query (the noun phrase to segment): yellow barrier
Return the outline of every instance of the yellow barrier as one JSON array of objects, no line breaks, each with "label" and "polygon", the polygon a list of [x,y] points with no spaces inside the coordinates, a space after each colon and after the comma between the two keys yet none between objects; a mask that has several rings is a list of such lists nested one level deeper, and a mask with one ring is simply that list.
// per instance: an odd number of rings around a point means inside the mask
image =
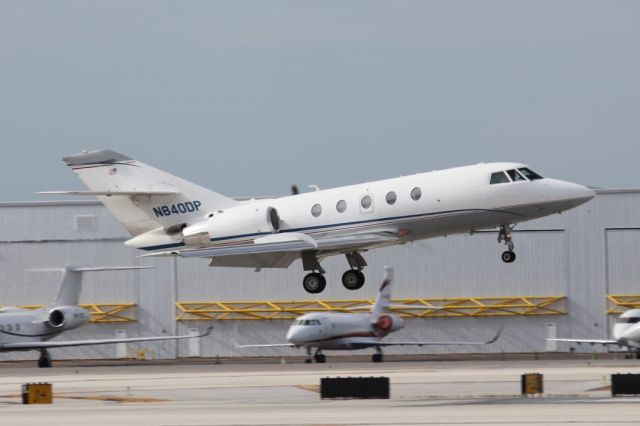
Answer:
[{"label": "yellow barrier", "polygon": [[[84,304],[80,306],[90,312],[90,322],[97,323],[121,323],[136,322],[136,303],[102,303],[98,304]],[[42,305],[26,305],[19,307],[26,309],[33,310],[42,308]]]},{"label": "yellow barrier", "polygon": [[640,308],[640,295],[606,295],[608,303],[607,312],[609,314],[618,315],[623,313],[629,309],[636,309]]},{"label": "yellow barrier", "polygon": [[[559,315],[566,315],[565,296],[517,296],[511,297],[438,298],[424,299],[394,299],[391,304],[404,305],[400,308],[391,309],[401,316],[410,318],[443,317],[471,317]],[[289,320],[310,312],[348,312],[369,310],[375,300],[368,299],[364,300],[302,301],[206,302],[177,302],[177,321],[224,320]]]}]

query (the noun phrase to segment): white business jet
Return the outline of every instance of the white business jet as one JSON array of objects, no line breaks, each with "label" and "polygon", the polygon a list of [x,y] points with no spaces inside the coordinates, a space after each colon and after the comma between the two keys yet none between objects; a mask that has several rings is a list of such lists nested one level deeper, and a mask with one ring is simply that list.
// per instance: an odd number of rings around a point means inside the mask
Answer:
[{"label": "white business jet", "polygon": [[47,349],[65,347],[108,344],[168,340],[202,337],[210,333],[210,329],[205,333],[199,336],[169,336],[111,339],[100,339],[69,341],[48,341],[64,332],[77,328],[89,321],[91,314],[77,304],[81,290],[81,274],[85,272],[139,269],[144,269],[148,267],[75,267],[69,266],[62,269],[64,273],[58,294],[54,302],[48,306],[35,310],[31,310],[18,307],[7,307],[0,309],[0,352],[37,350],[41,352],[38,362],[38,367],[51,367],[52,361]]},{"label": "white business jet", "polygon": [[627,348],[635,353],[636,358],[640,359],[640,309],[631,309],[620,315],[612,331],[613,339],[580,339],[558,338],[546,338],[546,340],[551,341],[565,342],[581,344],[583,343],[588,344],[614,345]]},{"label": "white business jet", "polygon": [[515,224],[568,210],[586,202],[596,195],[591,189],[573,183],[542,177],[522,163],[498,163],[480,164],[270,199],[238,201],[189,182],[110,150],[102,150],[68,156],[63,159],[88,187],[90,191],[52,191],[47,194],[96,195],[133,236],[125,245],[152,252],[152,256],[210,257],[210,266],[265,268],[285,268],[301,257],[304,271],[312,271],[303,278],[303,286],[308,293],[319,293],[327,286],[320,260],[331,255],[345,255],[350,268],[342,276],[342,285],[351,290],[360,289],[366,280],[362,271],[367,264],[361,253],[371,249],[405,243],[421,239],[499,227],[498,242],[504,242],[507,250],[502,253],[502,261],[510,263],[516,258],[511,232]]},{"label": "white business jet", "polygon": [[479,342],[424,341],[386,342],[382,340],[386,335],[404,328],[404,320],[398,315],[390,312],[390,308],[396,308],[413,307],[409,305],[391,305],[391,293],[393,278],[393,268],[385,267],[385,276],[374,304],[370,312],[365,314],[332,312],[326,313],[310,313],[301,316],[294,321],[287,332],[287,343],[267,344],[237,345],[238,348],[263,347],[305,347],[309,356],[313,348],[317,349],[312,357],[319,363],[323,363],[327,360],[322,350],[357,350],[371,348],[375,348],[376,352],[372,357],[372,362],[383,362],[382,347],[393,346],[459,345],[486,345],[494,343],[500,337],[502,326],[494,337],[487,341]]}]

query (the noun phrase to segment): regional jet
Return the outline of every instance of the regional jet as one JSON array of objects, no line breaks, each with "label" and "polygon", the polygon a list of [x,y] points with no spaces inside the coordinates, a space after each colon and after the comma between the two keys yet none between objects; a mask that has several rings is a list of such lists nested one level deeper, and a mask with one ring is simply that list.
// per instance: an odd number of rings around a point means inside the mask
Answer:
[{"label": "regional jet", "polygon": [[502,326],[494,337],[487,341],[481,342],[447,341],[411,341],[387,342],[382,340],[386,335],[404,328],[404,320],[398,315],[391,312],[391,308],[401,309],[412,306],[391,305],[391,291],[393,279],[393,267],[384,267],[385,275],[374,305],[369,313],[364,314],[332,312],[328,313],[311,313],[303,315],[296,319],[290,327],[286,337],[288,343],[238,345],[237,348],[264,347],[305,347],[309,356],[306,361],[311,363],[311,350],[316,348],[313,358],[317,363],[327,362],[322,350],[357,350],[369,348],[374,348],[377,352],[372,355],[372,362],[383,362],[382,347],[395,346],[457,345],[486,345],[494,343],[500,337]]},{"label": "regional jet", "polygon": [[546,340],[551,341],[566,342],[580,344],[584,343],[592,345],[599,344],[607,346],[610,345],[616,345],[623,348],[628,348],[628,350],[634,352],[637,359],[640,359],[640,309],[631,309],[620,315],[612,331],[613,339],[580,339],[558,338],[546,338]]},{"label": "regional jet", "polygon": [[262,268],[286,268],[301,258],[303,271],[310,271],[303,279],[303,288],[310,293],[320,293],[327,286],[321,260],[329,256],[345,255],[349,267],[342,276],[342,284],[349,290],[360,289],[366,280],[362,271],[367,264],[362,254],[368,250],[451,234],[498,228],[498,242],[507,246],[500,258],[510,264],[516,257],[512,235],[513,228],[518,223],[566,211],[587,202],[596,195],[593,190],[577,184],[543,177],[526,165],[518,163],[497,163],[479,164],[269,199],[236,200],[187,181],[110,150],[102,150],[67,156],[63,160],[88,187],[89,191],[50,191],[46,194],[96,195],[133,236],[125,245],[150,252],[149,256],[172,256],[209,258],[211,266]]},{"label": "regional jet", "polygon": [[65,347],[151,341],[171,340],[201,337],[208,335],[210,330],[198,336],[167,336],[151,337],[83,340],[69,341],[48,341],[64,332],[77,328],[89,321],[90,317],[89,312],[78,305],[79,297],[81,290],[81,277],[84,272],[138,269],[145,269],[149,267],[75,267],[69,266],[63,269],[64,274],[57,296],[53,303],[48,306],[34,310],[17,307],[7,307],[0,309],[0,352],[37,350],[41,352],[38,362],[38,367],[52,367],[52,359],[47,349]]}]

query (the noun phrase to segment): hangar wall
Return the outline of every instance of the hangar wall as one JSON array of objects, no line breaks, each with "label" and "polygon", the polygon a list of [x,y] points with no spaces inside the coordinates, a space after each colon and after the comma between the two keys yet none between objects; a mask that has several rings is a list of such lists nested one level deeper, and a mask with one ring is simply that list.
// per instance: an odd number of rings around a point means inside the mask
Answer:
[{"label": "hangar wall", "polygon": [[[163,334],[186,333],[193,328],[203,330],[212,324],[215,328],[211,336],[200,341],[201,356],[238,356],[303,354],[299,349],[236,349],[234,344],[283,342],[289,320],[176,322],[176,302],[198,301],[325,300],[374,298],[384,265],[396,266],[396,277],[393,298],[517,296],[566,296],[566,315],[530,317],[524,316],[408,319],[405,329],[391,335],[389,340],[476,340],[490,337],[501,324],[505,325],[503,336],[495,345],[483,347],[388,348],[386,353],[503,352],[545,351],[546,323],[556,323],[558,337],[606,337],[616,317],[606,314],[606,294],[640,294],[640,190],[599,190],[594,200],[570,212],[519,225],[514,235],[518,260],[509,266],[498,259],[503,247],[496,244],[496,232],[482,232],[471,235],[457,235],[372,251],[364,254],[369,264],[366,270],[367,282],[361,290],[352,293],[340,285],[340,276],[348,265],[343,257],[328,258],[323,264],[327,272],[327,288],[320,297],[307,294],[301,287],[302,267],[298,262],[286,270],[264,270],[259,273],[249,270],[230,268],[209,268],[205,259],[138,258],[138,252],[122,245],[129,235],[98,202],[77,202],[0,203],[0,275],[2,288],[0,306],[46,304],[53,299],[58,287],[59,273],[26,270],[70,264],[95,265],[155,265],[156,269],[143,271],[91,273],[86,275],[81,303],[137,303],[137,322],[115,324],[90,324],[64,335],[64,339],[112,338],[118,330],[125,330],[128,337]],[[188,355],[188,341],[129,344],[129,355],[143,349],[150,358],[171,358]],[[53,350],[53,359],[76,358],[109,358],[117,356],[113,345]],[[0,359],[36,358],[36,353],[4,353]],[[559,350],[568,350],[569,345],[559,344]],[[591,351],[590,346],[577,349]]]}]

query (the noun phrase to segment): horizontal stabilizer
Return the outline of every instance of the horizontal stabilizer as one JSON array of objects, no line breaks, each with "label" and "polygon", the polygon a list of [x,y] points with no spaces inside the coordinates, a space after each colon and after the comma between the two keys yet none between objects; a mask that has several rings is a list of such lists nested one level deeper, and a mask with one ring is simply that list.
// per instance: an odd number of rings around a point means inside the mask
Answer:
[{"label": "horizontal stabilizer", "polygon": [[36,194],[55,195],[68,195],[91,196],[167,196],[179,194],[179,191],[144,191],[140,190],[124,191],[115,191],[108,190],[104,191],[49,191],[39,192]]}]

